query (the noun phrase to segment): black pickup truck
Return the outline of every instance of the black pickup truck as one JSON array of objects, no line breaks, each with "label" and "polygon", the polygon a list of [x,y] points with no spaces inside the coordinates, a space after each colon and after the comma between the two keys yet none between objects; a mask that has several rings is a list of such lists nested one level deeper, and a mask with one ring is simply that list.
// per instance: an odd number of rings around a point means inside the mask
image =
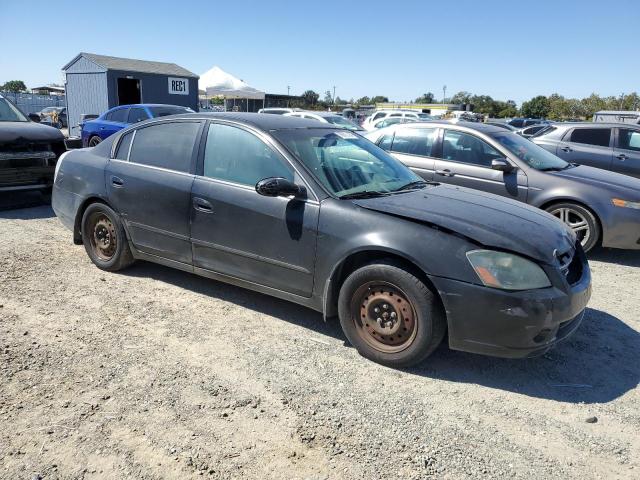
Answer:
[{"label": "black pickup truck", "polygon": [[58,159],[66,149],[63,135],[58,129],[40,124],[31,120],[6,98],[0,95],[0,193],[19,190],[48,190],[52,187],[55,168]]}]

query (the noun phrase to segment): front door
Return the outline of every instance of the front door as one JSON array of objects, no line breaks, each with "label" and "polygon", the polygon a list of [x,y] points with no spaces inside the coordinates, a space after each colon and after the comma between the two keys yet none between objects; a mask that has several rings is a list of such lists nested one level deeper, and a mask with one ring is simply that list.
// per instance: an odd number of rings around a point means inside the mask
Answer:
[{"label": "front door", "polygon": [[285,197],[265,197],[256,193],[255,186],[258,181],[270,177],[283,177],[298,183],[303,182],[287,160],[275,150],[266,138],[245,128],[212,122],[208,128],[203,161],[193,185],[191,215],[194,266],[294,294],[309,297],[312,293],[319,204],[310,198],[300,199]]},{"label": "front door", "polygon": [[612,166],[611,170],[636,177],[640,178],[640,130],[627,128],[617,128],[616,137],[613,155]]},{"label": "front door", "polygon": [[435,160],[435,174],[434,179],[439,182],[457,185],[492,193],[525,202],[527,201],[528,185],[526,174],[518,167],[509,172],[491,169],[492,159],[505,159],[505,155],[501,153],[485,141],[472,134],[454,130],[445,130],[439,159]]},{"label": "front door", "polygon": [[611,145],[612,129],[607,127],[587,127],[589,128],[576,127],[566,135],[557,147],[556,155],[568,162],[580,164],[608,170],[611,169],[612,157],[612,149]]},{"label": "front door", "polygon": [[112,159],[105,170],[107,191],[109,200],[121,215],[134,247],[145,253],[190,265],[192,261],[189,225],[192,186],[194,178],[193,171],[197,154],[196,145],[202,123],[195,121],[169,122],[142,127],[123,136],[117,148],[116,159]]}]

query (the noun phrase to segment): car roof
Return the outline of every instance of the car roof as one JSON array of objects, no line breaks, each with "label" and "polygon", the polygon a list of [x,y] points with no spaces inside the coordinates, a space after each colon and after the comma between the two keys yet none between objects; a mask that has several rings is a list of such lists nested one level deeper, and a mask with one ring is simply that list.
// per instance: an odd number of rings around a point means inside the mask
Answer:
[{"label": "car roof", "polygon": [[293,116],[275,115],[267,115],[255,113],[237,112],[202,112],[198,113],[189,113],[162,117],[162,119],[175,118],[219,119],[240,122],[264,130],[292,129],[297,128],[334,128],[330,124],[320,123],[316,120],[306,119]]},{"label": "car roof", "polygon": [[495,133],[503,133],[509,130],[500,127],[477,122],[456,121],[456,122],[444,120],[433,120],[431,121],[422,121],[405,123],[401,125],[411,128],[423,127],[426,125],[433,127],[434,126],[443,128],[460,127],[478,131],[486,134]]},{"label": "car roof", "polygon": [[190,107],[180,106],[182,105],[164,104],[148,103],[144,103],[142,104],[133,104],[121,105],[114,107],[113,106],[110,110],[120,109],[122,108],[143,107],[173,107],[184,108],[188,108]]},{"label": "car roof", "polygon": [[561,122],[559,123],[553,123],[553,126],[558,127],[570,128],[573,127],[600,128],[608,128],[621,127],[621,126],[625,128],[630,127],[640,128],[640,125],[618,122]]}]

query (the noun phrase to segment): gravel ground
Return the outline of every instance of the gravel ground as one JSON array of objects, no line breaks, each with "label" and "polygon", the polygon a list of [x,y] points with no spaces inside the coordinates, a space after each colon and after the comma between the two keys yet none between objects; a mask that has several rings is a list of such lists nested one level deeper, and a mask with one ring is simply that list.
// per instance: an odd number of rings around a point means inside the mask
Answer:
[{"label": "gravel ground", "polygon": [[521,361],[502,360],[451,351],[444,345],[421,367],[405,371],[392,370],[362,359],[345,341],[337,322],[324,323],[319,314],[292,304],[171,269],[141,262],[118,275],[98,271],[47,206],[0,212],[0,479],[58,478],[257,478],[308,479],[467,478],[640,478],[640,318],[640,252],[601,251],[593,256],[594,294],[584,323],[575,336],[543,357]]}]

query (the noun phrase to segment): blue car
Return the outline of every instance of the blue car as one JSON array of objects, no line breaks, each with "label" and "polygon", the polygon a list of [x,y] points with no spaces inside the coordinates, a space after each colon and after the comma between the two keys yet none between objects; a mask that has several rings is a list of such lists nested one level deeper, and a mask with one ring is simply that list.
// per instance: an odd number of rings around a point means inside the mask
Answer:
[{"label": "blue car", "polygon": [[195,113],[192,109],[182,106],[158,104],[133,104],[131,105],[124,105],[112,108],[97,118],[80,124],[82,144],[83,147],[91,147],[95,146],[108,137],[132,124],[140,122],[148,119],[178,114],[191,113]]}]

